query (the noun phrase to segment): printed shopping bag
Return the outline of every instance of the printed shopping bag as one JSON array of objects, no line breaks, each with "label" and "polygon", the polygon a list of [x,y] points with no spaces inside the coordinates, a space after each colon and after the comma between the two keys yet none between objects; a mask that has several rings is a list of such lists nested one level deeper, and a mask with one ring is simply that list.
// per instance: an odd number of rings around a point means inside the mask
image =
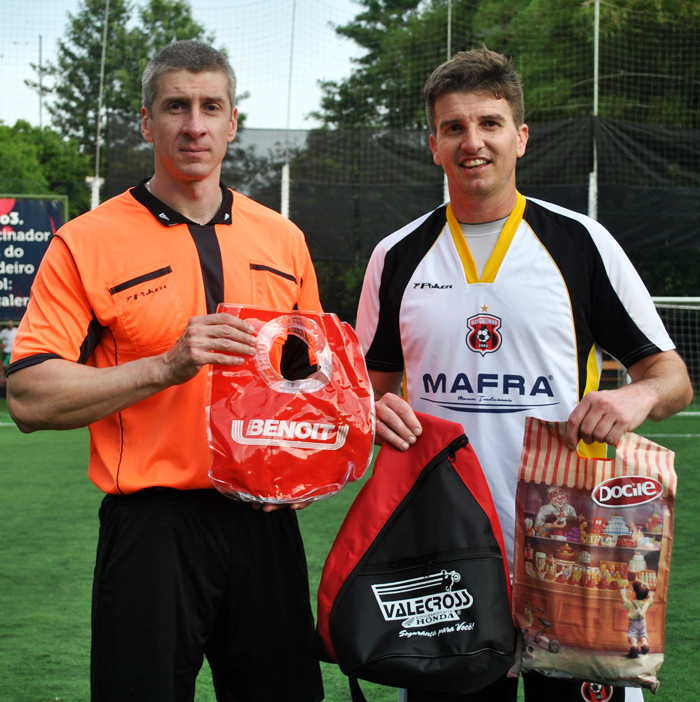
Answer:
[{"label": "printed shopping bag", "polygon": [[247,501],[284,504],[308,502],[332,496],[349,482],[361,478],[373,457],[374,411],[373,395],[360,345],[352,328],[333,314],[294,311],[289,313],[243,305],[221,304],[217,309],[245,320],[255,328],[258,341],[256,353],[240,366],[213,365],[210,370],[207,415],[208,436],[212,459],[209,475],[214,487],[228,496]]},{"label": "printed shopping bag", "polygon": [[665,616],[671,553],[676,477],[672,452],[634,433],[625,434],[617,445],[615,459],[584,459],[565,445],[566,423],[550,423],[529,417],[526,424],[516,501],[516,536],[512,608],[514,620],[522,636],[522,668],[560,677],[573,677],[606,684],[642,686],[656,691],[658,671],[663,661]]}]

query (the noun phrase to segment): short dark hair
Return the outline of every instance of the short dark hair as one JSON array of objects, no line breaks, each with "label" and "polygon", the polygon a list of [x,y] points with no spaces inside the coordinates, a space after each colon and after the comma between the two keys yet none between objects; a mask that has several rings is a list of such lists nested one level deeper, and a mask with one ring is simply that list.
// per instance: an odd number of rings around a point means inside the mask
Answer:
[{"label": "short dark hair", "polygon": [[436,134],[435,115],[435,103],[441,95],[458,92],[471,93],[478,92],[489,93],[498,99],[503,98],[507,101],[511,108],[516,127],[520,127],[524,120],[524,101],[521,81],[510,59],[483,46],[477,49],[459,53],[439,66],[432,74],[424,86],[424,93],[427,121],[432,133]]},{"label": "short dark hair", "polygon": [[236,85],[236,76],[228,60],[221,52],[206,44],[192,40],[184,40],[171,43],[159,52],[149,63],[144,71],[142,78],[142,103],[150,115],[157,92],[159,77],[164,73],[182,70],[186,70],[192,73],[199,73],[209,71],[224,73],[228,80],[228,89],[232,110],[235,105]]},{"label": "short dark hair", "polygon": [[634,590],[638,600],[646,599],[649,593],[649,588],[639,581],[635,580],[632,584]]}]

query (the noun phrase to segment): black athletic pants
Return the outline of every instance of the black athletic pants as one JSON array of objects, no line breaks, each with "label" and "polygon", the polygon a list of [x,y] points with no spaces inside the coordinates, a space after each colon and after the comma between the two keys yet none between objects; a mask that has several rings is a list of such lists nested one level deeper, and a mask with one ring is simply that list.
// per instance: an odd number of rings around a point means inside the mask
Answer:
[{"label": "black athletic pants", "polygon": [[324,698],[319,665],[312,652],[314,626],[310,604],[306,561],[294,511],[286,508],[268,514],[229,499],[214,490],[180,491],[153,487],[130,496],[106,495],[100,510],[100,530],[93,593],[93,633],[91,679],[93,702],[192,702],[196,678],[205,654],[210,661],[218,702],[316,702]]}]

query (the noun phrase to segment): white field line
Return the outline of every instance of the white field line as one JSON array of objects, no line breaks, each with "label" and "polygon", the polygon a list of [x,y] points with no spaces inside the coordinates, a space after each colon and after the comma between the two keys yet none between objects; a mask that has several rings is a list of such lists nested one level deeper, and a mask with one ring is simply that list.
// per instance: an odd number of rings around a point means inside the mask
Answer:
[{"label": "white field line", "polygon": [[3,412],[0,415],[0,427],[16,427],[16,424],[12,420],[9,414]]},{"label": "white field line", "polygon": [[650,439],[661,438],[700,438],[700,434],[644,434],[645,437]]}]

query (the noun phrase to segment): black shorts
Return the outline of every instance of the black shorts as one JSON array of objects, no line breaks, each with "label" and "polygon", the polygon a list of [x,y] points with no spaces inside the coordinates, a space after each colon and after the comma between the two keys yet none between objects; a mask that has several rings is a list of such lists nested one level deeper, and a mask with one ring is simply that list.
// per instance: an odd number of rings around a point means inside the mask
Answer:
[{"label": "black shorts", "polygon": [[320,667],[312,652],[314,623],[310,605],[306,561],[294,511],[286,508],[269,513],[254,510],[249,504],[235,502],[212,490],[183,491],[153,488],[128,496],[106,495],[100,510],[100,533],[93,591],[92,702],[190,702],[194,699],[195,681],[205,654],[210,664],[218,702],[315,702],[323,698]]},{"label": "black shorts", "polygon": [[[533,672],[523,674],[525,701],[551,702],[624,702],[627,688],[593,684],[578,680],[568,680],[549,677]],[[438,695],[408,691],[408,702],[517,702],[518,678],[502,678],[492,685],[478,692],[468,695]]]}]

